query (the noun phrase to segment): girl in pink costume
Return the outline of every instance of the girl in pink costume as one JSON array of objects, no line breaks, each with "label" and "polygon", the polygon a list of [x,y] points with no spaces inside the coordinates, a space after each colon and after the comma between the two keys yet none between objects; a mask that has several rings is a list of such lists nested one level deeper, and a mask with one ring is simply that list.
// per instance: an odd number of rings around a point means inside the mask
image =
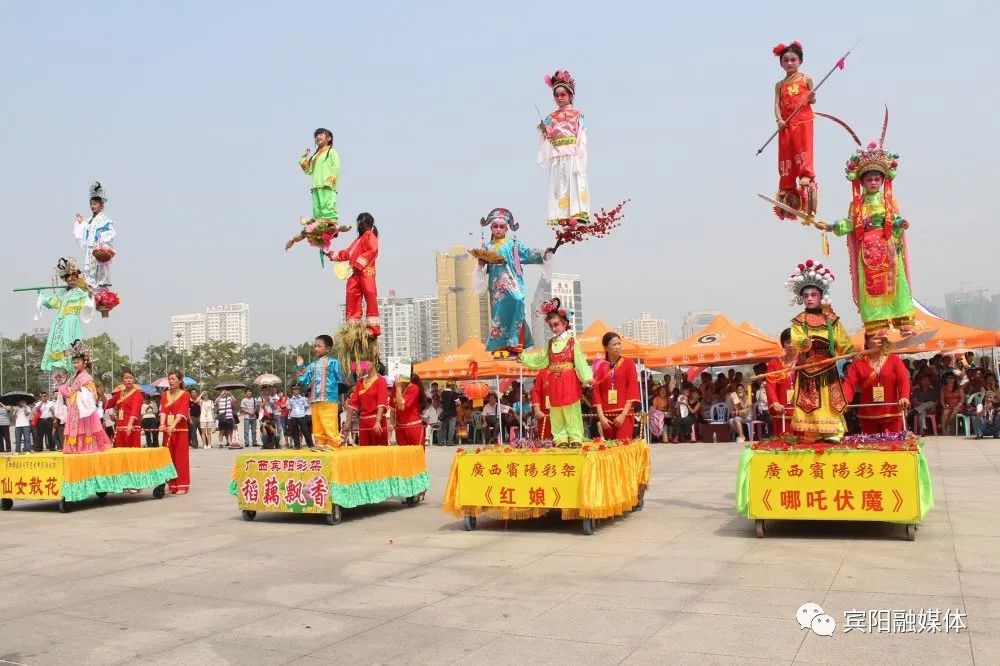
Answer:
[{"label": "girl in pink costume", "polygon": [[112,443],[102,426],[97,407],[98,401],[102,400],[101,391],[90,373],[91,365],[91,353],[80,340],[76,340],[70,349],[73,366],[77,373],[70,385],[62,384],[58,391],[67,401],[67,418],[65,427],[63,452],[69,454],[101,452],[112,448]]}]

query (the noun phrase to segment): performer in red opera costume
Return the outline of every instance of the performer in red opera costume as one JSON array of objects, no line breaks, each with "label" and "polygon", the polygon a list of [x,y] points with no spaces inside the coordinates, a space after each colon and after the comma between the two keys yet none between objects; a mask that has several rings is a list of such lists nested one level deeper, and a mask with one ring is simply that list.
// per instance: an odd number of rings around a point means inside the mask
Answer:
[{"label": "performer in red opera costume", "polygon": [[[815,172],[813,164],[813,138],[814,116],[812,105],[816,101],[812,79],[798,70],[804,58],[801,42],[794,41],[787,45],[779,43],[772,51],[780,60],[780,64],[787,76],[776,84],[774,108],[778,129],[778,160],[779,182],[777,200],[794,208],[808,212],[815,212],[816,193]],[[777,216],[782,219],[795,219],[794,215],[775,209]]]},{"label": "performer in red opera costume", "polygon": [[605,350],[605,359],[595,362],[594,373],[594,402],[604,439],[616,439],[620,441],[630,441],[634,434],[634,419],[632,413],[633,406],[640,403],[640,393],[637,369],[633,361],[622,356],[622,339],[616,332],[607,332],[602,339],[602,344]]},{"label": "performer in red opera costume", "polygon": [[879,349],[872,356],[859,356],[853,361],[846,374],[844,382],[844,392],[849,401],[860,391],[860,404],[865,405],[884,403],[878,406],[858,407],[858,417],[864,434],[874,434],[889,432],[900,432],[904,430],[903,416],[910,406],[911,383],[909,373],[898,355],[882,352],[886,339],[881,337],[866,336],[866,349]]},{"label": "performer in red opera costume", "polygon": [[[388,390],[386,381],[379,371],[379,363],[371,363],[369,374],[358,380],[348,400],[345,419],[345,423],[351,423],[354,411],[359,413],[359,435],[358,442],[360,446],[388,445],[388,425],[385,418],[388,407]],[[343,435],[346,436],[346,427]]]},{"label": "performer in red opera costume", "polygon": [[190,412],[190,395],[183,387],[183,375],[175,369],[168,374],[168,390],[161,395],[159,431],[165,433],[163,446],[168,448],[178,476],[167,483],[170,493],[180,495],[187,494],[190,488],[189,441],[188,435]]},{"label": "performer in red opera costume", "polygon": [[[767,395],[768,409],[773,421],[773,435],[779,436],[792,432],[791,427],[795,381],[795,371],[776,377],[768,378],[765,383],[765,390]],[[796,364],[798,353],[792,344],[791,335],[791,329],[787,328],[781,333],[780,342],[785,356],[772,359],[767,363],[766,372],[784,371]]]},{"label": "performer in red opera costume", "polygon": [[114,448],[137,448],[141,446],[141,411],[144,399],[142,393],[135,384],[135,378],[133,373],[126,369],[121,372],[122,383],[113,390],[111,399],[106,402],[105,409],[115,409],[115,427]]},{"label": "performer in red opera costume", "polygon": [[[377,301],[376,268],[379,241],[378,232],[373,216],[366,212],[359,215],[357,219],[358,237],[347,249],[329,253],[329,259],[339,262],[348,262],[352,271],[347,280],[345,318],[347,325],[365,323],[370,337],[377,338],[380,334],[379,313]],[[361,307],[364,301],[364,313]]]},{"label": "performer in red opera costume", "polygon": [[531,394],[532,404],[537,424],[537,437],[541,440],[552,440],[552,433],[550,415],[550,392],[550,376],[547,368],[542,368],[536,376]]},{"label": "performer in red opera costume", "polygon": [[397,445],[423,445],[425,429],[422,417],[426,401],[420,378],[415,373],[410,375],[408,382],[396,378],[395,394],[394,398],[396,410],[395,427]]}]

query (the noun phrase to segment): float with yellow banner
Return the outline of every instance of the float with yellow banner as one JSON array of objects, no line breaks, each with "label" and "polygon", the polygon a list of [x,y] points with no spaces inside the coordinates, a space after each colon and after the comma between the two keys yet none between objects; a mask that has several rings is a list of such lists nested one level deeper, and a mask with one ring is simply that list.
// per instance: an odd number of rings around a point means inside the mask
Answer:
[{"label": "float with yellow banner", "polygon": [[740,459],[737,483],[737,512],[755,521],[757,536],[763,537],[767,520],[821,520],[890,522],[904,525],[905,538],[915,540],[916,528],[933,505],[932,481],[919,439],[913,432],[849,436],[836,443],[801,443],[793,437],[758,442],[747,446]]},{"label": "float with yellow banner", "polygon": [[561,448],[533,444],[479,447],[474,449],[458,449],[452,463],[443,506],[445,512],[463,518],[466,530],[474,530],[480,516],[509,520],[537,518],[552,511],[560,511],[563,520],[582,520],[584,533],[592,534],[596,520],[610,518],[641,509],[650,474],[649,448],[644,440],[627,442],[588,442],[579,447]]},{"label": "float with yellow banner", "polygon": [[240,454],[234,464],[229,492],[235,495],[244,520],[253,520],[259,512],[322,514],[330,525],[338,524],[342,519],[341,509],[381,503],[391,497],[400,497],[411,507],[419,503],[430,486],[424,446],[345,446],[337,448],[265,451]]},{"label": "float with yellow banner", "polygon": [[165,496],[165,483],[177,476],[167,448],[116,448],[96,453],[66,454],[59,452],[35,453],[24,456],[6,455],[0,457],[0,510],[12,510],[15,501],[57,501],[60,512],[70,511],[69,503],[81,501],[91,496],[104,498],[107,494],[152,487],[153,498],[160,499]]}]

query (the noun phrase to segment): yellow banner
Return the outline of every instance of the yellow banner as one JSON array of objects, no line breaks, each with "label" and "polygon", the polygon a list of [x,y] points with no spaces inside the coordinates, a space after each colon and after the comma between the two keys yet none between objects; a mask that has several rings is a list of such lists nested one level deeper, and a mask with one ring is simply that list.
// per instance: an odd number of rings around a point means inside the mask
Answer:
[{"label": "yellow banner", "polygon": [[755,452],[749,463],[749,483],[750,517],[757,519],[784,519],[917,522],[920,515],[918,461],[918,453],[914,451],[834,451],[817,455],[811,452],[781,453]]},{"label": "yellow banner", "polygon": [[236,482],[237,497],[240,509],[264,512],[320,513],[330,513],[332,509],[329,481],[332,475],[332,454],[319,452],[280,451],[271,453],[243,454],[237,458],[234,477]]},{"label": "yellow banner", "polygon": [[63,478],[63,462],[61,453],[23,455],[19,456],[0,456],[0,498],[7,498],[19,500],[57,500],[61,498],[61,486]]},{"label": "yellow banner", "polygon": [[580,507],[580,485],[585,456],[579,453],[551,454],[526,452],[501,454],[461,454],[458,463],[458,503],[465,506],[525,508],[548,508],[571,509]]}]

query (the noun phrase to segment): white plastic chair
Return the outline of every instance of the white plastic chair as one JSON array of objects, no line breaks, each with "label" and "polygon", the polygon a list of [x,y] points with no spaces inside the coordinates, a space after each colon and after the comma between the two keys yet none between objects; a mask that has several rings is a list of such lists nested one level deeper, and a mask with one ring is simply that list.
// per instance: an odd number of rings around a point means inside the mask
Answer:
[{"label": "white plastic chair", "polygon": [[723,424],[728,423],[730,417],[728,406],[724,403],[714,403],[710,409],[710,418],[709,422],[713,424]]}]

